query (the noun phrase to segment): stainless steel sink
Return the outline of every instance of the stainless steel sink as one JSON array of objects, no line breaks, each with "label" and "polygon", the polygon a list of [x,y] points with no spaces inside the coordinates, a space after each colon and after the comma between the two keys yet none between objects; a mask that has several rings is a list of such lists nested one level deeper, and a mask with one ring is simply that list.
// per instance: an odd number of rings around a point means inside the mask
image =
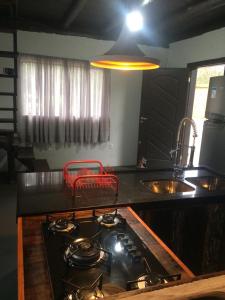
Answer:
[{"label": "stainless steel sink", "polygon": [[176,180],[155,180],[153,181],[147,180],[143,181],[142,180],[142,184],[149,189],[152,193],[163,194],[173,194],[178,193],[189,192],[194,191],[194,188],[180,181]]},{"label": "stainless steel sink", "polygon": [[214,191],[225,190],[225,178],[221,177],[213,176],[203,176],[205,177],[187,178],[185,179],[195,185],[205,189],[209,191]]}]

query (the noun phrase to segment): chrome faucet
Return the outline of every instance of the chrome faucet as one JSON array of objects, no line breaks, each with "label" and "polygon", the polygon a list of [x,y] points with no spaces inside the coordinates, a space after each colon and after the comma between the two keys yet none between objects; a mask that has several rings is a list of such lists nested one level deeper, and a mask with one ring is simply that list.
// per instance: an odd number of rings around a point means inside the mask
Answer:
[{"label": "chrome faucet", "polygon": [[[191,149],[190,155],[189,157],[189,161],[187,165],[187,168],[191,168],[193,167],[193,163],[195,148],[195,140],[197,136],[197,131],[196,124],[193,119],[186,117],[184,117],[180,122],[178,127],[176,143],[176,148],[171,150],[170,152],[171,160],[172,160],[174,155],[174,177],[183,177],[183,171],[185,166],[183,165],[182,164],[182,156],[184,147],[187,147]],[[192,146],[188,146],[183,143],[181,134],[182,130],[182,128],[188,123],[192,126],[193,130],[193,141]]]}]

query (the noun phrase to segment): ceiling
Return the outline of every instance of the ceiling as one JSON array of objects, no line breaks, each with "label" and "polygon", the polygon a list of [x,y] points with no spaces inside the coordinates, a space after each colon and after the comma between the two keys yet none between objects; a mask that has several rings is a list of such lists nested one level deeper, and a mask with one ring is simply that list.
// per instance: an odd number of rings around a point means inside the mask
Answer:
[{"label": "ceiling", "polygon": [[[225,26],[225,0],[152,0],[148,1],[144,0],[0,0],[0,28],[10,28],[15,27],[24,30],[50,32],[90,37],[99,39],[110,40],[116,40],[123,25],[126,13],[133,8],[137,7],[141,9],[144,16],[145,25],[143,30],[136,35],[138,42],[149,45],[160,46],[167,46],[172,42],[192,37]],[[144,2],[150,2],[144,6]]]}]

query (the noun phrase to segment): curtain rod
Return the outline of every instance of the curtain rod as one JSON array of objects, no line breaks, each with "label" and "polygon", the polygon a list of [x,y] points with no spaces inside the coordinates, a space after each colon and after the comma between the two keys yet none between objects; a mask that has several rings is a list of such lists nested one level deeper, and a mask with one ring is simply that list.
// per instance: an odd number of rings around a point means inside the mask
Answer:
[{"label": "curtain rod", "polygon": [[19,55],[35,56],[37,57],[48,58],[58,59],[65,60],[71,60],[79,62],[83,62],[88,63],[86,62],[90,63],[89,62],[88,60],[83,60],[79,59],[71,58],[62,57],[52,56],[37,54],[30,53],[18,52]]}]

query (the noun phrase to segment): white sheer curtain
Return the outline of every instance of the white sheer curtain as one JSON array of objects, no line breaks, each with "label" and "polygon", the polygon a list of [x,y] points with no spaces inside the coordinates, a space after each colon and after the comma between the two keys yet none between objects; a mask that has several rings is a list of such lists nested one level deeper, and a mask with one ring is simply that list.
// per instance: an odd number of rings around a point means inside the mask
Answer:
[{"label": "white sheer curtain", "polygon": [[40,145],[44,145],[56,143],[64,144],[79,143],[92,143],[104,142],[109,140],[110,125],[109,114],[110,76],[108,71],[90,67],[88,62],[37,56],[19,55],[19,83],[18,106],[18,127],[22,142],[27,143],[35,143]]}]

